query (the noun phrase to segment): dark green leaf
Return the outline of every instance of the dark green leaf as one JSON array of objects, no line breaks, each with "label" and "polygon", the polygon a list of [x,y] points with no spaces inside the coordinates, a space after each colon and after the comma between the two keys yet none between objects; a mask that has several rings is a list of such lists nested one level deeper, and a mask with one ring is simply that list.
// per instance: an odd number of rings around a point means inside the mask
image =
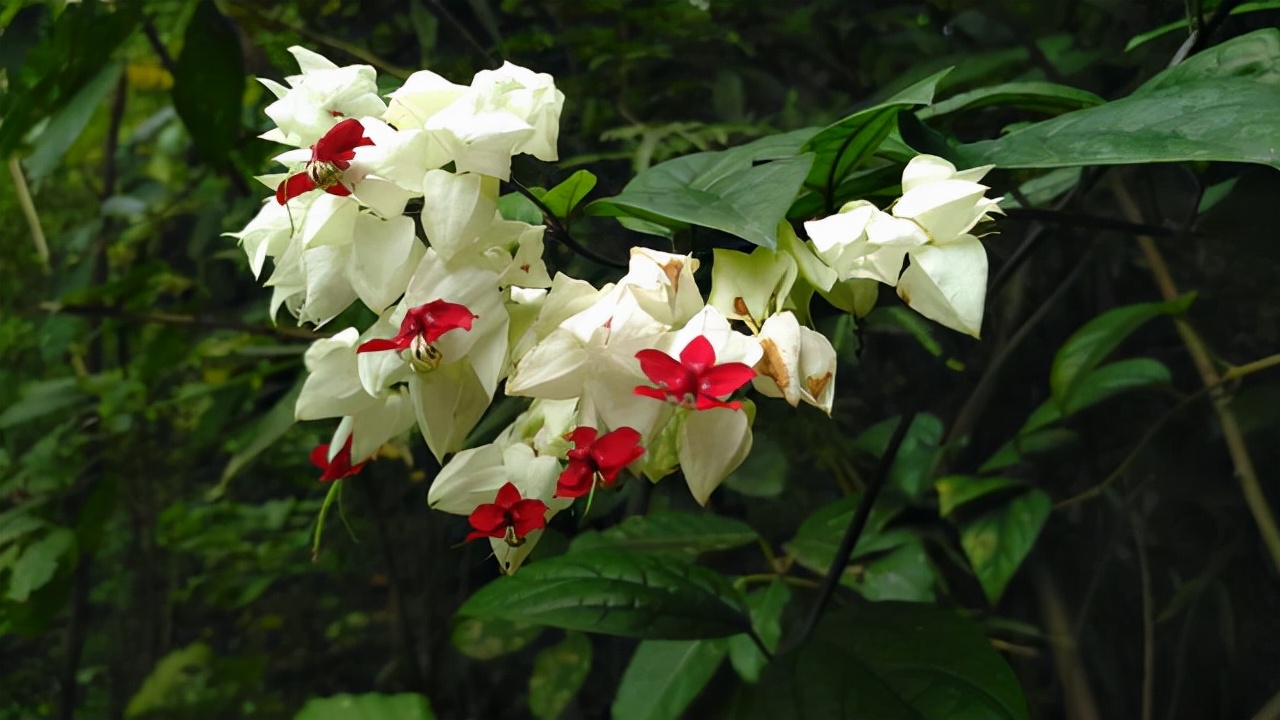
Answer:
[{"label": "dark green leaf", "polygon": [[176,60],[172,98],[175,109],[190,133],[196,147],[209,163],[224,166],[239,137],[245,78],[243,56],[238,35],[230,20],[220,12],[214,0],[200,0],[187,25],[181,54]]},{"label": "dark green leaf", "polygon": [[939,513],[944,517],[950,516],[955,509],[984,496],[1011,488],[1024,486],[1023,481],[1011,478],[997,477],[983,477],[968,475],[952,475],[939,479],[936,483],[939,500]]},{"label": "dark green leaf", "polygon": [[957,149],[968,166],[992,164],[1002,168],[1037,168],[1192,161],[1219,161],[1256,163],[1280,168],[1280,146],[1273,141],[1280,133],[1280,115],[1271,110],[1280,105],[1280,86],[1239,78],[1217,78],[1188,82],[1067,114],[1014,131],[998,139],[968,144]]},{"label": "dark green leaf", "polygon": [[461,618],[454,625],[450,638],[452,645],[466,656],[481,660],[488,660],[520,650],[539,636],[545,628],[539,625],[494,618],[485,619],[475,618]]},{"label": "dark green leaf", "polygon": [[776,246],[776,230],[797,194],[813,160],[809,154],[753,165],[753,153],[750,147],[723,151],[696,153],[662,163],[642,172],[627,185],[619,195],[594,201],[586,207],[594,215],[627,216],[674,229],[695,225],[717,229],[740,237],[754,244],[771,248]]},{"label": "dark green leaf", "polygon": [[[860,496],[852,495],[826,505],[815,512],[800,525],[794,538],[784,546],[801,565],[815,572],[825,574],[833,561],[841,539],[854,513]],[[914,536],[904,529],[886,529],[887,524],[902,510],[886,498],[882,498],[872,509],[868,523],[853,552],[852,561],[870,554],[887,550],[910,541]],[[855,579],[847,569],[845,581],[847,585]]]},{"label": "dark green leaf", "polygon": [[80,135],[92,117],[104,104],[107,97],[117,84],[124,68],[118,63],[109,63],[79,89],[77,93],[50,119],[48,124],[35,140],[32,153],[24,162],[30,178],[36,180],[45,177],[56,168],[62,157]]},{"label": "dark green leaf", "polygon": [[547,191],[541,198],[542,202],[549,208],[556,218],[563,219],[568,218],[576,207],[591,191],[595,187],[597,180],[595,175],[586,170],[579,170],[561,183]]},{"label": "dark green leaf", "polygon": [[[1063,428],[1043,428],[1015,436],[980,466],[979,472],[986,473],[997,471],[1017,464],[1027,457],[1052,452],[1076,442],[1079,434],[1075,431]],[[1052,405],[1052,401],[1048,401],[1045,405]]]},{"label": "dark green leaf", "polygon": [[[1194,298],[1194,294],[1187,294],[1173,301],[1136,304],[1112,309],[1091,320],[1072,334],[1057,351],[1050,373],[1050,386],[1055,401],[1065,408],[1076,407],[1073,396],[1088,374],[1126,338],[1142,325],[1158,316],[1184,313]],[[1103,378],[1109,382],[1112,378]]]},{"label": "dark green leaf", "polygon": [[[782,615],[791,598],[791,592],[785,582],[776,579],[764,589],[748,595],[747,602],[753,627],[758,637],[771,652],[777,649],[782,633]],[[749,682],[756,682],[768,661],[749,634],[739,634],[729,638],[727,647],[731,663],[741,678]]]},{"label": "dark green leaf", "polygon": [[12,427],[52,413],[66,413],[70,407],[83,403],[87,403],[90,397],[80,385],[75,377],[65,377],[31,382],[22,387],[20,400],[10,405],[0,415],[0,429]]},{"label": "dark green leaf", "polygon": [[654,640],[640,643],[623,676],[611,712],[612,720],[677,720],[711,678],[723,660],[726,650],[724,640],[664,641]]},{"label": "dark green leaf", "polygon": [[571,552],[591,551],[605,549],[627,552],[667,552],[696,556],[706,552],[735,548],[754,542],[758,535],[752,528],[741,521],[708,513],[660,512],[645,516],[635,516],[603,531],[586,532],[576,537],[570,547]]},{"label": "dark green leaf", "polygon": [[847,574],[845,584],[855,589],[865,598],[872,601],[884,601],[895,600],[919,602],[932,602],[936,599],[935,589],[938,576],[921,539],[912,537],[886,552],[854,564]]},{"label": "dark green leaf", "polygon": [[259,418],[241,437],[245,445],[231,457],[224,469],[218,484],[207,493],[207,499],[216,499],[224,493],[231,479],[261,453],[277,442],[295,423],[295,408],[302,386],[301,380],[268,411]]},{"label": "dark green leaf", "polygon": [[860,167],[876,150],[896,126],[897,114],[905,108],[932,102],[937,83],[951,70],[947,69],[919,82],[884,102],[848,116],[824,128],[808,140],[802,150],[816,154],[805,184],[826,194],[830,193],[850,171]]},{"label": "dark green leaf", "polygon": [[592,661],[592,647],[590,639],[582,633],[569,632],[561,643],[543,650],[537,656],[529,682],[529,707],[532,714],[540,720],[554,720],[560,716],[580,689],[590,670]]},{"label": "dark green leaf", "polygon": [[[901,490],[909,497],[918,498],[928,490],[934,469],[942,454],[940,445],[943,438],[942,421],[932,414],[921,413],[914,418],[896,455],[890,471],[890,483]],[[895,417],[876,424],[864,431],[854,442],[854,447],[878,459],[883,453],[900,420]]]},{"label": "dark green leaf", "polygon": [[30,504],[24,504],[0,514],[0,547],[33,531],[47,526],[48,522],[36,515],[29,513]]},{"label": "dark green leaf", "polygon": [[1245,79],[1271,85],[1280,85],[1280,31],[1275,28],[1267,28],[1249,33],[1203,50],[1180,63],[1161,72],[1133,92],[1134,96],[1175,87],[1189,82],[1228,78]]},{"label": "dark green leaf", "polygon": [[802,646],[778,658],[767,668],[758,685],[749,687],[734,717],[743,718],[815,720],[988,720],[1019,720],[1030,716],[1015,675],[990,645],[979,626],[955,613],[929,605],[910,603],[866,603],[843,608],[827,615]]},{"label": "dark green leaf", "polygon": [[747,496],[769,498],[779,496],[785,488],[788,471],[787,453],[771,436],[757,433],[747,459],[725,479],[724,484],[732,490]]},{"label": "dark green leaf", "polygon": [[1010,107],[1029,111],[1056,115],[1065,112],[1103,104],[1105,100],[1097,95],[1080,89],[1049,82],[1011,82],[962,93],[916,111],[916,116],[922,120],[958,112],[991,107]]},{"label": "dark green leaf", "polygon": [[1012,498],[1008,503],[960,525],[961,545],[991,604],[998,602],[1010,580],[1033,545],[1052,508],[1050,498],[1040,490],[1029,489]]},{"label": "dark green leaf", "polygon": [[389,695],[369,693],[360,695],[346,694],[323,698],[311,698],[295,716],[293,720],[434,720],[435,716],[425,696],[408,693]]},{"label": "dark green leaf", "polygon": [[458,612],[463,617],[502,618],[576,630],[640,638],[675,639],[722,637],[744,631],[749,625],[740,593],[720,574],[666,554],[634,554],[624,551],[599,550],[567,554],[533,563],[513,575],[499,578],[477,591]]}]

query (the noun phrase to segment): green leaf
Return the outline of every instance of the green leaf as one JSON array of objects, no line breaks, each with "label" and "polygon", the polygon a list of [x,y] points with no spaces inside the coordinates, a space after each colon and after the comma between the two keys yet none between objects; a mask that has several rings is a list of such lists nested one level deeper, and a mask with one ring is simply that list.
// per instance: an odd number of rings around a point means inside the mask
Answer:
[{"label": "green leaf", "polygon": [[546,222],[542,212],[535,204],[521,193],[514,192],[500,197],[497,202],[497,208],[504,219],[511,221],[519,221],[534,225],[539,225]]},{"label": "green leaf", "polygon": [[158,717],[164,713],[185,710],[207,699],[211,691],[208,686],[216,656],[208,645],[197,642],[185,647],[174,650],[159,660],[138,691],[130,700],[124,712],[125,718]]},{"label": "green leaf", "polygon": [[556,218],[565,219],[569,217],[577,206],[591,191],[595,187],[597,180],[596,176],[587,170],[578,170],[565,180],[545,193],[541,198],[542,202],[549,208]]},{"label": "green leaf", "polygon": [[589,638],[581,633],[569,632],[561,643],[543,650],[536,657],[529,683],[529,708],[533,715],[541,720],[554,720],[561,715],[577,693],[589,674],[592,660],[592,646]]},{"label": "green leaf", "polygon": [[1100,403],[1116,395],[1132,390],[1171,384],[1171,373],[1163,363],[1150,358],[1132,358],[1113,362],[1089,372],[1077,381],[1063,408],[1053,401],[1048,401],[1034,412],[1020,432],[1025,432],[1042,427],[1063,417],[1067,417]]},{"label": "green leaf", "polygon": [[[753,628],[760,639],[771,652],[776,651],[782,635],[782,615],[791,598],[791,592],[785,582],[776,579],[764,589],[748,595],[746,603],[749,609]],[[731,663],[740,677],[749,682],[756,682],[768,661],[749,634],[740,634],[729,637],[727,647]]]},{"label": "green leaf", "polygon": [[[1187,22],[1185,18],[1158,27],[1154,29],[1140,34],[1134,37],[1127,43],[1124,51],[1129,52],[1152,40],[1178,30],[1187,28]],[[1280,8],[1280,0],[1259,0],[1261,1],[1244,3],[1231,9],[1230,15],[1236,15],[1264,10],[1270,10]]]},{"label": "green leaf", "polygon": [[896,126],[898,113],[906,108],[931,103],[937,84],[951,69],[947,69],[913,85],[886,101],[848,116],[822,129],[808,140],[802,149],[816,155],[806,179],[806,185],[829,195],[849,172],[861,166],[871,157]]},{"label": "green leaf", "polygon": [[[1046,204],[1070,191],[1080,180],[1082,169],[1077,167],[1055,169],[1023,183],[1019,187],[1020,194],[1028,201],[1030,207],[1035,208]],[[1022,207],[1021,201],[1011,194],[1000,202],[1001,208],[1015,208]]]},{"label": "green leaf", "polygon": [[190,18],[184,36],[182,52],[176,61],[172,94],[174,108],[191,135],[195,146],[208,162],[215,165],[226,165],[240,135],[241,113],[246,75],[239,37],[233,24],[219,11],[214,0],[200,0]]},{"label": "green leaf", "polygon": [[[1171,301],[1134,304],[1113,309],[1091,320],[1072,334],[1057,351],[1050,372],[1050,387],[1054,400],[1063,408],[1073,407],[1074,395],[1086,376],[1126,338],[1142,325],[1161,315],[1174,315],[1184,313],[1194,299],[1194,292]],[[1115,378],[1105,377],[1104,384]]]},{"label": "green leaf", "polygon": [[325,698],[311,698],[295,716],[293,720],[434,720],[435,716],[426,697],[417,694],[407,693],[389,695],[370,693],[358,695],[343,694]]},{"label": "green leaf", "polygon": [[1067,114],[1028,126],[994,140],[978,142],[956,148],[965,166],[992,164],[1002,168],[1043,168],[1159,162],[1212,161],[1256,163],[1280,168],[1280,146],[1273,141],[1280,133],[1280,115],[1272,110],[1280,104],[1280,87],[1243,78],[1216,78],[1188,82]]},{"label": "green leaf", "polygon": [[[1052,452],[1076,442],[1078,435],[1076,431],[1063,428],[1044,428],[1017,435],[1000,448],[985,462],[979,468],[980,473],[994,472],[1017,464],[1027,457]],[[1053,401],[1048,401],[1043,407],[1053,405]]]},{"label": "green leaf", "polygon": [[29,504],[25,504],[0,514],[0,547],[33,531],[48,526],[48,522],[41,518],[28,512]]},{"label": "green leaf", "polygon": [[1020,720],[1030,716],[1014,673],[990,645],[979,626],[953,612],[926,604],[885,602],[854,604],[828,614],[802,646],[778,658],[767,668],[758,685],[748,687],[736,709],[735,718],[818,720],[946,720],[965,719]]},{"label": "green leaf", "polygon": [[757,245],[772,248],[776,246],[776,227],[785,215],[801,186],[814,157],[808,154],[753,165],[753,150],[749,147],[721,151],[697,153],[661,163],[639,174],[616,196],[595,201],[586,206],[590,214],[618,217],[627,216],[675,230],[694,225],[712,228],[737,236]]},{"label": "green leaf", "polygon": [[1068,86],[1046,82],[1011,82],[994,86],[982,88],[959,94],[916,111],[916,116],[922,120],[954,113],[992,107],[1009,107],[1035,112],[1055,115],[1066,112],[1103,104],[1106,100],[1095,94]]},{"label": "green leaf", "polygon": [[[942,457],[943,426],[941,420],[932,414],[921,413],[914,418],[894,459],[889,476],[891,485],[902,490],[908,497],[917,498],[926,493],[930,485],[934,468]],[[854,442],[854,447],[878,459],[883,453],[899,422],[899,418],[895,417],[880,422],[865,430]]]},{"label": "green leaf", "polygon": [[611,712],[612,720],[677,720],[710,680],[723,660],[726,650],[724,640],[665,641],[653,640],[640,643],[623,676]]},{"label": "green leaf", "polygon": [[475,593],[459,610],[459,616],[516,620],[573,630],[640,638],[665,639],[689,639],[727,636],[745,631],[749,624],[739,591],[718,573],[665,554],[637,554],[599,550],[562,555],[530,564],[513,575],[498,578]]},{"label": "green leaf", "polygon": [[74,96],[56,113],[35,140],[32,153],[23,163],[31,180],[38,180],[45,177],[55,169],[67,151],[83,131],[92,117],[104,104],[108,96],[116,86],[123,71],[122,64],[113,62],[106,65],[77,91]]},{"label": "green leaf", "polygon": [[17,602],[25,602],[32,592],[42,587],[52,580],[58,568],[59,562],[63,556],[73,552],[75,547],[75,536],[73,531],[65,528],[57,528],[40,539],[28,545],[12,567],[7,597]]},{"label": "green leaf", "polygon": [[542,634],[544,626],[495,618],[482,619],[478,618],[461,618],[454,625],[450,638],[452,645],[466,656],[481,660],[488,660],[520,650]]},{"label": "green leaf", "polygon": [[65,417],[69,408],[89,401],[90,396],[80,385],[76,377],[64,377],[55,379],[34,381],[23,385],[20,391],[20,399],[5,409],[0,415],[0,430],[28,422],[52,413],[59,413]]},{"label": "green leaf", "polygon": [[575,538],[570,547],[571,552],[606,550],[625,552],[659,553],[664,552],[682,554],[694,557],[706,552],[736,548],[754,542],[758,536],[752,528],[739,520],[706,513],[660,512],[645,516],[635,516],[605,530],[586,532]]},{"label": "green leaf", "polygon": [[1009,582],[1034,544],[1052,508],[1050,497],[1040,490],[1030,489],[1012,498],[1008,503],[971,520],[965,521],[959,526],[961,545],[991,604],[998,602]]},{"label": "green leaf", "polygon": [[273,445],[291,428],[296,424],[295,415],[295,408],[303,383],[299,381],[293,388],[241,435],[245,445],[231,457],[224,469],[218,484],[206,494],[206,500],[215,500],[223,495],[231,479],[259,455]]},{"label": "green leaf", "polygon": [[781,494],[785,488],[788,474],[788,464],[787,453],[770,435],[757,432],[750,451],[745,461],[724,480],[724,485],[738,493],[751,497],[772,498]]},{"label": "green leaf", "polygon": [[1011,478],[999,477],[983,477],[968,475],[952,475],[939,479],[936,483],[939,500],[939,512],[941,516],[948,517],[958,508],[985,496],[1011,488],[1026,486],[1023,481]]},{"label": "green leaf", "polygon": [[1230,78],[1250,80],[1271,85],[1280,85],[1280,30],[1267,27],[1205,49],[1176,65],[1166,69],[1143,84],[1131,95],[1136,96],[1196,81]]}]

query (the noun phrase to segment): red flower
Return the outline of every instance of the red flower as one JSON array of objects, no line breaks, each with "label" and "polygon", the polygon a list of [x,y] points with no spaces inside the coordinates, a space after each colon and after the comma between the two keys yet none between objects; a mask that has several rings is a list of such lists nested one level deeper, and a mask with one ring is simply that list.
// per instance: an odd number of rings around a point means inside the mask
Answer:
[{"label": "red flower", "polygon": [[702,410],[718,407],[725,407],[736,410],[742,406],[740,402],[726,402],[722,400],[751,380],[756,372],[744,363],[727,363],[717,366],[714,348],[705,336],[696,336],[681,352],[678,361],[660,350],[648,349],[639,351],[636,356],[644,373],[658,387],[638,386],[633,391],[638,395],[663,400],[669,400],[689,408],[692,395],[692,407]]},{"label": "red flower", "polygon": [[459,328],[467,331],[471,329],[473,320],[478,318],[466,306],[437,299],[408,311],[402,323],[399,333],[391,339],[373,339],[361,344],[357,349],[357,353],[391,350],[403,351],[410,348],[420,336],[427,345],[432,344],[447,331]]},{"label": "red flower", "polygon": [[351,465],[351,456],[352,438],[350,434],[342,447],[330,461],[329,456],[330,444],[322,444],[313,449],[310,455],[310,461],[316,466],[321,469],[323,474],[319,479],[320,482],[330,482],[358,474],[368,462],[367,460],[354,466]]},{"label": "red flower", "polygon": [[566,436],[576,446],[568,452],[568,463],[558,480],[555,497],[577,498],[587,494],[596,481],[602,486],[612,483],[623,468],[641,456],[645,450],[639,445],[640,433],[631,427],[620,428],[597,438],[597,429],[583,426],[577,428]]},{"label": "red flower", "polygon": [[364,136],[364,128],[357,119],[349,118],[336,124],[311,147],[312,155],[304,171],[290,176],[279,185],[276,192],[276,199],[279,204],[285,204],[288,200],[315,189],[322,189],[331,194],[342,196],[349,196],[352,191],[341,183],[342,172],[348,169],[355,155],[355,148],[374,144],[372,140]]},{"label": "red flower", "polygon": [[513,483],[508,482],[498,490],[494,503],[480,505],[469,515],[469,521],[474,530],[467,536],[466,541],[487,537],[502,539],[510,546],[517,547],[523,544],[527,535],[531,532],[545,527],[547,507],[542,501],[534,499],[521,499],[520,492]]}]

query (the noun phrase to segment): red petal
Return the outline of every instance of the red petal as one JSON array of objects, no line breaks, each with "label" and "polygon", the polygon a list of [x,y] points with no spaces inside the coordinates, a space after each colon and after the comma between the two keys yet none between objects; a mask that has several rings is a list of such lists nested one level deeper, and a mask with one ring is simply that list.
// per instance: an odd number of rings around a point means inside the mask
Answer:
[{"label": "red petal", "polygon": [[352,191],[340,182],[325,188],[325,191],[330,194],[337,196],[351,196]]},{"label": "red petal", "polygon": [[276,199],[278,203],[284,205],[288,200],[315,189],[318,186],[310,179],[306,173],[298,173],[290,176],[278,186],[276,194]]},{"label": "red petal", "polygon": [[393,339],[372,339],[358,346],[356,353],[375,352],[390,350],[402,350],[408,348],[407,344],[402,344]]},{"label": "red petal", "polygon": [[591,454],[598,468],[606,480],[612,480],[621,469],[643,454],[644,449],[639,446],[640,433],[631,427],[622,427],[603,436],[593,444]]},{"label": "red petal", "polygon": [[698,395],[704,394],[718,398],[722,398],[732,393],[750,381],[755,375],[754,369],[743,363],[728,363],[710,368],[700,375],[698,386]]},{"label": "red petal", "polygon": [[328,456],[329,444],[321,444],[312,450],[309,457],[311,463],[323,471],[327,471],[329,464]]},{"label": "red petal", "polygon": [[576,498],[585,495],[589,492],[594,474],[592,466],[586,462],[577,462],[571,461],[560,475],[557,482],[555,497],[562,498]]},{"label": "red petal", "polygon": [[506,526],[506,511],[497,505],[491,503],[478,506],[471,514],[468,519],[472,527],[479,532],[501,538],[501,530]]},{"label": "red petal", "polygon": [[418,315],[422,324],[422,334],[427,343],[433,343],[446,332],[458,328],[470,331],[473,321],[478,318],[466,306],[441,300],[434,300],[409,312]]},{"label": "red petal", "polygon": [[509,510],[515,506],[521,499],[521,493],[512,482],[508,482],[499,489],[495,501],[495,505],[505,510]]},{"label": "red petal", "polygon": [[349,118],[334,125],[324,136],[319,139],[314,147],[313,156],[316,160],[333,162],[338,154],[350,151],[356,147],[364,145],[371,145],[373,142],[363,137],[364,129],[360,122],[354,118]]},{"label": "red petal", "polygon": [[512,524],[517,537],[522,538],[535,530],[545,528],[546,524],[545,516],[547,511],[547,506],[540,500],[529,499],[517,502],[511,510]]},{"label": "red petal", "polygon": [[647,349],[636,352],[636,357],[640,363],[641,369],[648,378],[658,385],[668,388],[677,395],[682,395],[693,390],[693,377],[685,367],[679,362],[665,353],[652,349]]},{"label": "red petal", "polygon": [[724,402],[705,395],[699,395],[696,400],[695,405],[696,409],[700,410],[704,410],[721,407],[733,410],[739,410],[743,404],[739,401]]},{"label": "red petal", "polygon": [[680,363],[695,374],[700,374],[704,370],[714,365],[716,361],[716,357],[714,349],[710,342],[705,336],[699,335],[692,340],[680,353]]},{"label": "red petal", "polygon": [[669,400],[669,393],[661,389],[648,386],[637,386],[633,389],[633,393],[638,396],[648,397],[663,401]]},{"label": "red petal", "polygon": [[588,446],[595,441],[598,434],[597,429],[587,426],[579,426],[566,436],[569,440],[573,442],[576,448],[582,448]]}]

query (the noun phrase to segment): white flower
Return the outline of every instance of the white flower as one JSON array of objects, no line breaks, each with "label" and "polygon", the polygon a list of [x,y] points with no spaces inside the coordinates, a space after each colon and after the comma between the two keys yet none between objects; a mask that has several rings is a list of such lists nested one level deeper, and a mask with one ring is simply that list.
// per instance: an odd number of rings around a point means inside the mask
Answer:
[{"label": "white flower", "polygon": [[278,99],[264,110],[279,127],[263,135],[264,139],[304,148],[314,143],[341,119],[348,117],[381,116],[386,110],[386,105],[377,94],[375,70],[367,65],[340,67],[318,54],[301,47],[295,46],[288,49],[298,62],[303,74],[287,77],[288,88],[268,79],[259,79]]},{"label": "white flower", "polygon": [[835,350],[824,335],[800,324],[790,311],[771,316],[764,324],[758,337],[764,354],[755,367],[757,374],[752,383],[756,390],[767,396],[784,398],[794,408],[801,400],[821,409],[829,415],[832,409],[837,359]]}]

